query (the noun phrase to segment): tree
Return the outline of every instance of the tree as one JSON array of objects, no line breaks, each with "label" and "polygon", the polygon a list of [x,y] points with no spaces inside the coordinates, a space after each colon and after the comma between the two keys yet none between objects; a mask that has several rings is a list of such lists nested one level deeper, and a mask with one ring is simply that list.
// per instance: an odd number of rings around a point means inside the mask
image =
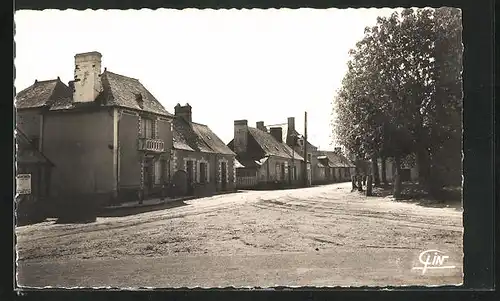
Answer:
[{"label": "tree", "polygon": [[[365,29],[365,36],[350,53],[351,58],[348,64],[348,70],[337,93],[334,105],[337,117],[334,129],[340,143],[360,157],[372,159],[394,157],[399,172],[402,158],[415,155],[422,185],[430,191],[432,183],[439,183],[431,178],[431,169],[439,166],[438,153],[451,148],[450,135],[458,137],[461,121],[457,112],[461,104],[461,48],[456,46],[460,39],[460,11],[446,8],[436,10],[430,9],[404,9],[401,14],[395,13],[388,18],[378,18],[375,27]],[[397,171],[396,179],[400,178]]]}]

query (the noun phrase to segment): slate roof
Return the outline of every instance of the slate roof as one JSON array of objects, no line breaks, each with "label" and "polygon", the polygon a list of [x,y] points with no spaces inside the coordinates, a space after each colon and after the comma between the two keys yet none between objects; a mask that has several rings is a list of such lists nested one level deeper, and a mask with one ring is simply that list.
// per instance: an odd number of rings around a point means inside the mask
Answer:
[{"label": "slate roof", "polygon": [[[275,156],[285,158],[291,158],[292,153],[292,149],[285,144],[278,141],[269,133],[263,131],[256,128],[248,127],[248,132],[254,139],[262,149],[266,155],[271,156]],[[294,158],[300,160],[304,160],[301,156],[295,152],[294,154]]]},{"label": "slate roof", "polygon": [[73,91],[58,78],[56,79],[41,81],[35,81],[35,83],[27,88],[19,92],[16,96],[15,104],[16,108],[20,109],[33,108],[38,108],[50,106],[55,102],[65,98],[71,97]]},{"label": "slate roof", "polygon": [[355,167],[355,165],[342,155],[337,153],[333,151],[320,151],[321,155],[317,157],[319,161],[320,160],[322,159],[319,157],[324,157],[328,158],[329,164],[329,166],[334,167]]},{"label": "slate roof", "polygon": [[175,117],[173,123],[173,146],[175,149],[209,153],[213,153],[229,155],[235,155],[227,145],[214,133],[211,130],[207,125],[196,123],[189,123],[181,117]]},{"label": "slate roof", "polygon": [[[287,124],[283,124],[281,125],[276,125],[266,126],[269,132],[271,127],[281,127],[282,131],[282,141],[286,142],[287,145],[291,145],[294,143],[293,142],[290,135],[294,134],[295,136],[299,138],[303,138],[303,135],[298,132],[294,129],[293,132],[288,133],[288,126]],[[308,150],[315,149],[317,149],[317,147],[313,145],[308,141],[307,140],[307,144]],[[298,144],[297,142],[297,146],[301,146]]]},{"label": "slate roof", "polygon": [[[73,89],[67,86],[58,79],[36,83],[30,87],[20,92],[17,97],[18,101],[21,106],[18,108],[49,106],[51,110],[69,110],[80,107],[87,106],[117,106],[130,109],[139,110],[166,116],[172,116],[150,92],[136,79],[110,72],[106,70],[101,74],[101,78],[103,90],[97,97],[95,101],[90,103],[74,103],[72,97],[73,93]],[[137,99],[139,94],[142,100],[140,105]],[[55,94],[50,91],[61,91]]]}]

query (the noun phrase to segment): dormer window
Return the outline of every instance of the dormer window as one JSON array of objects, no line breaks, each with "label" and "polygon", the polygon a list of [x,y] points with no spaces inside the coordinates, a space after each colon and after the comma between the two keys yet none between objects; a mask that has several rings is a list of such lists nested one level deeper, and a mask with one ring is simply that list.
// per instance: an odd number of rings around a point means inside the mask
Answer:
[{"label": "dormer window", "polygon": [[141,93],[136,93],[135,96],[136,101],[141,108],[143,107],[144,101]]}]

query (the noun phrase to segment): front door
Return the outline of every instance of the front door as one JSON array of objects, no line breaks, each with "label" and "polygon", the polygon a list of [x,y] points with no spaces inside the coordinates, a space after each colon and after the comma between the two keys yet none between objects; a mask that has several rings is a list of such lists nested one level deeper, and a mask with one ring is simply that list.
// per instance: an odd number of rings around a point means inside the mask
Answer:
[{"label": "front door", "polygon": [[154,181],[154,171],[153,167],[154,167],[153,163],[153,159],[149,158],[148,157],[145,161],[144,168],[144,187],[146,191],[146,194],[150,191],[152,190]]},{"label": "front door", "polygon": [[227,179],[227,163],[225,162],[221,162],[221,186],[222,190],[224,190],[226,189]]},{"label": "front door", "polygon": [[187,162],[186,160],[187,184],[188,190],[188,194],[191,195],[194,193],[194,189],[193,185],[194,179],[194,161],[188,160]]}]

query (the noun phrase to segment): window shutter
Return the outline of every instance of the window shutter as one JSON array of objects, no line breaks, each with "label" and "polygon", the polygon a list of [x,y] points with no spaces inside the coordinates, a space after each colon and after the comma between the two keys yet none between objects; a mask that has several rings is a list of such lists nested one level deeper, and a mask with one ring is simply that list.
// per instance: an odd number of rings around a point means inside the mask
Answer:
[{"label": "window shutter", "polygon": [[206,182],[209,183],[210,181],[209,174],[210,176],[209,169],[209,164],[208,162],[204,165],[206,166],[205,169],[206,176],[205,174]]},{"label": "window shutter", "polygon": [[196,165],[196,175],[197,183],[200,183],[200,166],[201,162],[198,162]]}]

